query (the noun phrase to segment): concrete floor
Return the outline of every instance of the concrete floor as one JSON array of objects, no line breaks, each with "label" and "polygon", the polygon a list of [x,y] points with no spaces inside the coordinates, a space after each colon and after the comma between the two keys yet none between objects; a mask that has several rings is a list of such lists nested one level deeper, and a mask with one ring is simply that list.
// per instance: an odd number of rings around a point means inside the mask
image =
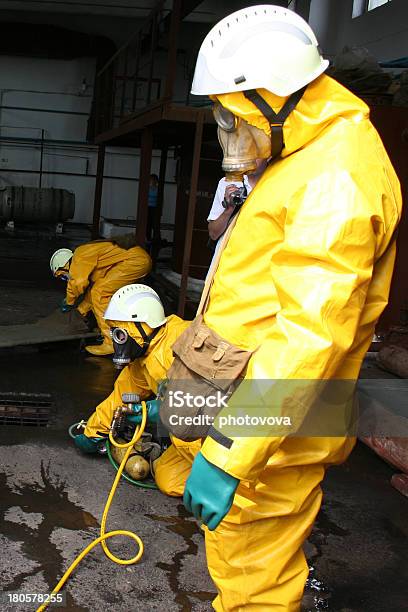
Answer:
[{"label": "concrete floor", "polygon": [[[51,393],[56,408],[48,428],[0,426],[1,465],[0,470],[0,580],[4,592],[49,592],[78,553],[97,536],[104,505],[113,479],[112,469],[106,459],[83,456],[73,446],[66,429],[73,422],[89,415],[97,403],[109,393],[113,386],[114,372],[110,360],[86,356],[79,352],[77,343],[37,348],[26,347],[0,351],[0,392]],[[359,444],[346,464],[329,470],[324,484],[325,500],[314,529],[305,547],[311,571],[304,599],[304,611],[359,612],[397,612],[406,610],[408,575],[408,500],[391,488],[389,481],[393,471],[366,447]],[[207,573],[202,535],[196,521],[185,513],[181,500],[167,498],[158,492],[137,489],[122,483],[115,498],[108,521],[108,529],[121,528],[135,530],[145,542],[145,555],[138,566],[120,567],[109,562],[99,547],[83,561],[63,592],[68,595],[65,610],[93,612],[100,609],[130,612],[139,610],[210,611],[215,589]],[[30,280],[30,264],[15,255],[12,263],[10,256],[0,275],[0,286],[13,279]],[[114,551],[125,556],[134,554],[131,542],[119,541],[111,545]],[[37,290],[48,291],[47,273],[37,267]],[[2,604],[0,609],[6,611],[34,610],[35,606]],[[0,307],[0,321],[8,322],[3,303]],[[38,245],[38,257],[46,261],[44,246]],[[26,294],[34,300],[34,291]]]}]

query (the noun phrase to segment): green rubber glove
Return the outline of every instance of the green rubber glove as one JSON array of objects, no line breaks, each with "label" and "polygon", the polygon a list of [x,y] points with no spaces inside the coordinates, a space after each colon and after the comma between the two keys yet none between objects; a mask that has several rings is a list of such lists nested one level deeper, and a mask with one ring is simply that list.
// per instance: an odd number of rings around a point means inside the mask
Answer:
[{"label": "green rubber glove", "polygon": [[60,306],[60,311],[64,313],[68,312],[74,308],[76,306],[67,304],[66,299],[64,298],[61,303]]},{"label": "green rubber glove", "polygon": [[[153,424],[158,424],[159,420],[160,407],[161,401],[157,399],[146,401],[147,413],[147,422]],[[142,421],[142,404],[133,404],[132,407],[134,414],[126,416],[128,421],[134,424],[140,425]]]},{"label": "green rubber glove", "polygon": [[193,463],[190,475],[186,483],[183,500],[185,506],[188,511],[193,513],[196,518],[200,520],[207,526],[209,530],[214,530],[224,518],[229,511],[232,505],[235,493],[239,483],[238,479],[228,474],[205,459],[199,451]]},{"label": "green rubber glove", "polygon": [[99,450],[101,445],[104,441],[104,438],[89,438],[84,434],[80,434],[74,437],[74,443],[82,452],[90,454],[97,453]]}]

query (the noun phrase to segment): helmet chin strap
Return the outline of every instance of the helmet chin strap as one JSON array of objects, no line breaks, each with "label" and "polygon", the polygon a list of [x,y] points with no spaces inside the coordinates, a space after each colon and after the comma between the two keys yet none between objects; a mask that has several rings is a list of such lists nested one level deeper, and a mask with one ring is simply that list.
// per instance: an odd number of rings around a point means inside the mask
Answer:
[{"label": "helmet chin strap", "polygon": [[245,97],[253,103],[269,121],[271,128],[271,160],[280,155],[284,147],[283,130],[284,123],[289,115],[294,109],[302,97],[307,87],[307,85],[292,94],[277,114],[273,109],[255,89],[244,91]]},{"label": "helmet chin strap", "polygon": [[143,347],[147,350],[149,346],[151,341],[157,334],[161,328],[163,326],[159,326],[159,327],[154,329],[150,335],[147,335],[143,328],[142,324],[139,322],[135,322],[135,325],[142,337],[143,343]]}]

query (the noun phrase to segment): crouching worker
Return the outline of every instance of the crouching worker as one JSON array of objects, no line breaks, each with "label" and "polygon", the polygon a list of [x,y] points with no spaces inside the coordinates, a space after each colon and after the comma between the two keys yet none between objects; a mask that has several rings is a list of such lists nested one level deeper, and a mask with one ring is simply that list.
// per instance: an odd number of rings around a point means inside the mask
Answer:
[{"label": "crouching worker", "polygon": [[61,305],[62,312],[67,312],[75,308],[84,317],[93,312],[100,330],[103,337],[103,343],[99,345],[86,346],[86,350],[93,355],[108,355],[113,354],[113,346],[108,325],[105,321],[103,315],[114,292],[127,284],[135,282],[148,274],[151,268],[151,259],[147,252],[136,244],[134,236],[123,236],[111,241],[105,240],[99,240],[90,242],[77,247],[74,252],[66,248],[57,250],[51,257],[50,265],[53,275],[67,282],[66,296]]},{"label": "crouching worker", "polygon": [[[108,436],[115,410],[123,404],[122,395],[128,393],[137,394],[142,401],[156,395],[159,383],[164,379],[173,360],[172,345],[191,323],[173,315],[166,318],[162,304],[156,292],[148,286],[140,284],[132,284],[122,288],[113,295],[104,318],[111,327],[114,352],[113,360],[116,366],[124,368],[115,383],[113,392],[96,409],[88,420],[84,433],[75,437],[75,445],[86,453],[96,453],[102,441]],[[158,417],[158,402],[154,399],[147,402],[149,422],[154,422]],[[130,416],[129,419],[138,422],[142,421],[140,416]]]}]

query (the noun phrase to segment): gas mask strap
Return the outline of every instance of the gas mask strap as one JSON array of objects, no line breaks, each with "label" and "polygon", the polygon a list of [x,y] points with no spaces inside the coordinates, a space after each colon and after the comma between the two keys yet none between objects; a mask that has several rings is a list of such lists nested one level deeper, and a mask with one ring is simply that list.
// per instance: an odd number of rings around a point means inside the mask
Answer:
[{"label": "gas mask strap", "polygon": [[142,324],[139,322],[135,322],[135,325],[142,337],[143,341],[143,347],[148,348],[152,339],[155,337],[161,328],[161,326],[157,327],[153,331],[150,335],[147,335],[143,328]]},{"label": "gas mask strap", "polygon": [[302,97],[307,87],[307,85],[292,94],[277,114],[273,109],[255,89],[244,91],[245,97],[253,103],[269,121],[271,129],[271,157],[272,159],[280,155],[284,147],[283,130],[283,126],[285,121],[289,115],[294,109]]}]

